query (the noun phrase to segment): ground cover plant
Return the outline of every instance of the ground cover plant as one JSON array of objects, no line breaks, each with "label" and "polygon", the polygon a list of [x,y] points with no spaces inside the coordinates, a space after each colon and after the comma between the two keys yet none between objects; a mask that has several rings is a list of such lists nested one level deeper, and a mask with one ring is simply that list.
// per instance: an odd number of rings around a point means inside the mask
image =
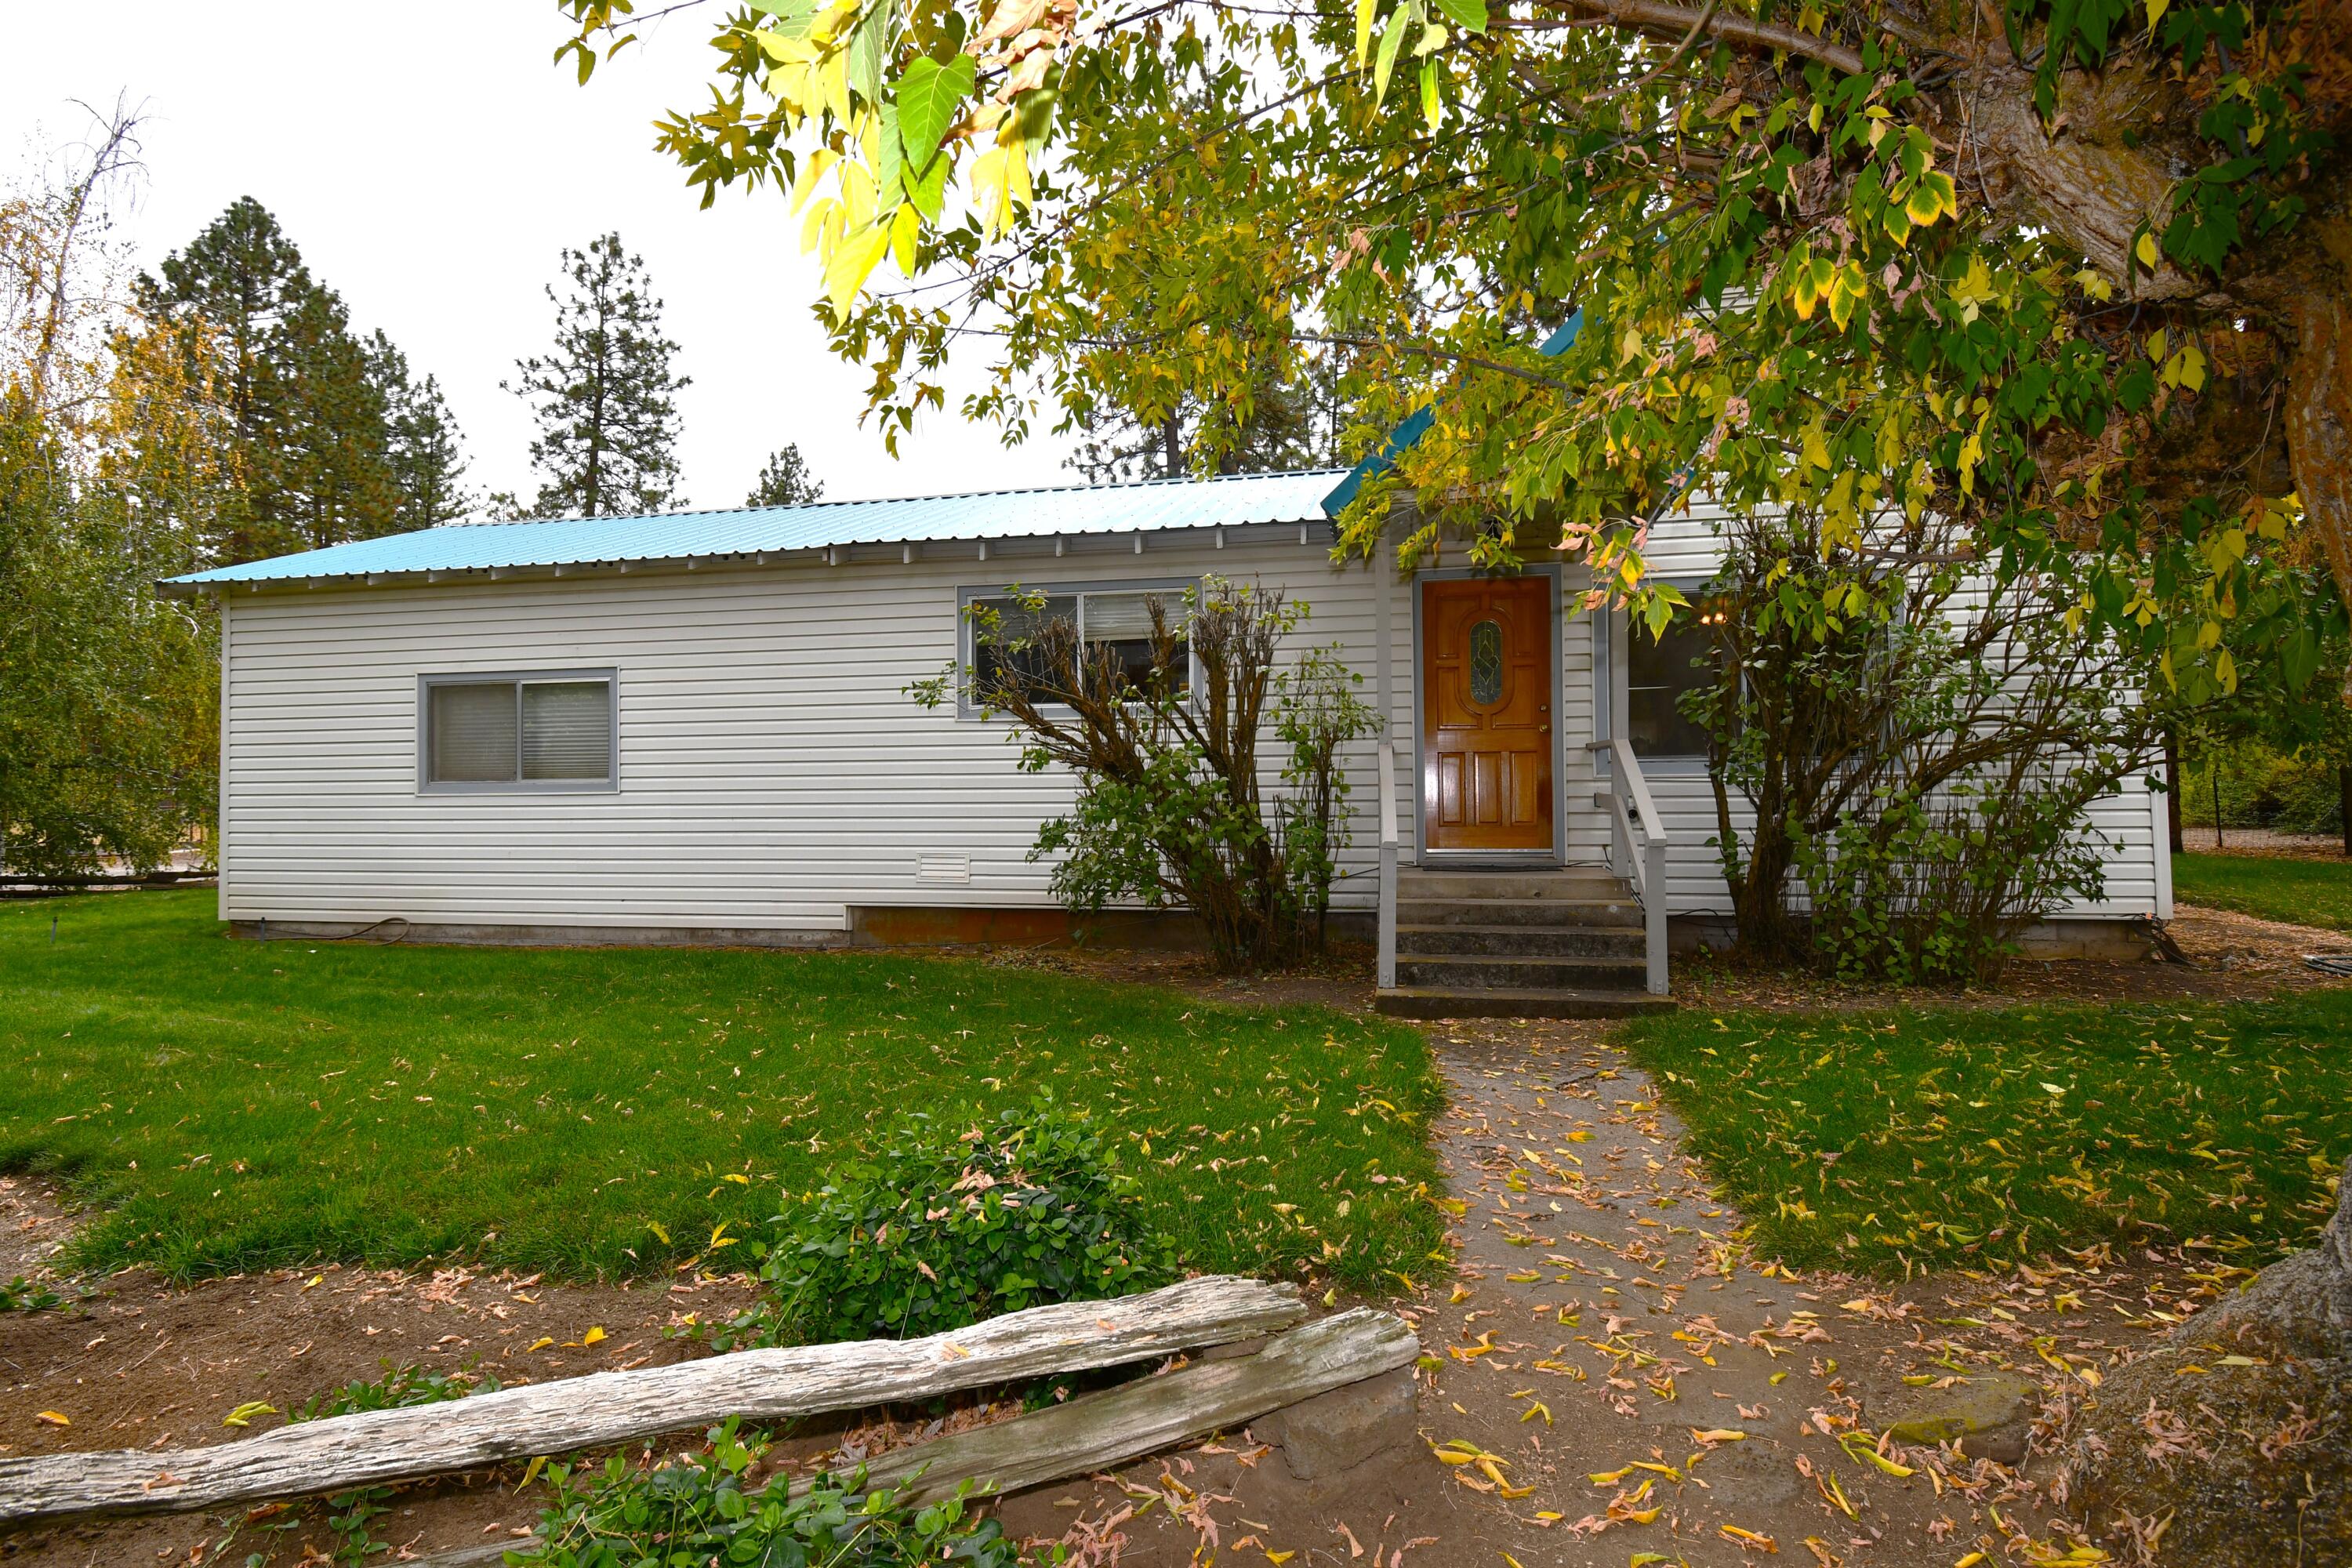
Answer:
[{"label": "ground cover plant", "polygon": [[2326,990],[2261,1003],[1856,1013],[1682,1015],[1642,1022],[1628,1034],[1634,1057],[1654,1073],[1726,1194],[1750,1219],[1758,1249],[1794,1264],[1891,1271],[2011,1262],[2096,1244],[2194,1243],[2233,1264],[2254,1268],[2313,1241],[2335,1204],[2330,1182],[2352,1148],[2352,991]]},{"label": "ground cover plant", "polygon": [[1326,1276],[1361,1289],[1422,1268],[1443,1234],[1425,1131],[1441,1090],[1417,1032],[1312,1007],[1244,1008],[1027,969],[896,954],[464,949],[229,940],[214,922],[210,892],[94,896],[0,910],[0,1047],[12,1077],[0,1106],[0,1169],[53,1170],[97,1207],[66,1264],[149,1263],[178,1278],[330,1259],[395,1266],[449,1257],[583,1278],[656,1271],[692,1258],[717,1270],[751,1266],[747,1242],[917,1109],[981,1125],[1050,1085],[1069,1115],[1095,1130],[1137,1183],[1139,1221],[1194,1268]]},{"label": "ground cover plant", "polygon": [[777,1475],[756,1486],[745,1479],[768,1446],[758,1432],[738,1436],[738,1422],[732,1418],[710,1431],[705,1450],[654,1465],[614,1455],[600,1466],[550,1465],[547,1474],[556,1497],[537,1526],[544,1552],[507,1553],[507,1562],[547,1564],[549,1568],[635,1568],[706,1563],[754,1563],[781,1568],[915,1568],[918,1564],[949,1563],[973,1568],[1017,1568],[1021,1552],[994,1520],[977,1516],[961,1495],[917,1510],[898,1501],[893,1492],[864,1490],[861,1473],[818,1479],[794,1497],[787,1476]]},{"label": "ground cover plant", "polygon": [[2308,860],[2280,858],[2187,853],[2172,856],[2175,895],[2184,901],[2237,911],[2273,921],[2352,932],[2352,860]]}]

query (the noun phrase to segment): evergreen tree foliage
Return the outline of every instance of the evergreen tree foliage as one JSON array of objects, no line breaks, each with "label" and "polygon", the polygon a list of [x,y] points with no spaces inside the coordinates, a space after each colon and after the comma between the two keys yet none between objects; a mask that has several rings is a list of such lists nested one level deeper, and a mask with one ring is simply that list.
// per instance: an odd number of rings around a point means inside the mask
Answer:
[{"label": "evergreen tree foliage", "polygon": [[404,363],[381,336],[364,342],[352,332],[347,310],[336,293],[315,279],[291,239],[267,209],[250,196],[239,198],[191,243],[138,282],[136,300],[142,316],[183,330],[198,323],[209,330],[194,337],[215,360],[203,374],[226,405],[239,442],[244,506],[223,518],[223,532],[208,542],[211,559],[234,563],[417,527],[429,512],[449,513],[457,434],[436,394],[423,441],[438,455],[419,460],[417,440],[396,434],[395,426],[416,416]]},{"label": "evergreen tree foliage", "polygon": [[771,456],[746,500],[746,506],[754,508],[806,505],[821,500],[824,489],[823,482],[814,478],[795,442],[787,444]]},{"label": "evergreen tree foliage", "polygon": [[616,232],[593,239],[584,250],[564,249],[560,266],[572,289],[564,297],[549,286],[546,296],[558,307],[555,340],[551,353],[517,362],[517,379],[501,384],[530,403],[541,433],[530,451],[543,481],[531,510],[534,516],[611,516],[656,511],[685,504],[676,448],[681,425],[674,395],[691,383],[671,372],[678,344],[663,335],[661,300],[654,295],[641,258],[625,253]]},{"label": "evergreen tree foliage", "polygon": [[1074,378],[1064,388],[1068,414],[1065,427],[1086,437],[1068,462],[1094,484],[1175,478],[1199,473],[1230,474],[1285,471],[1344,465],[1342,440],[1350,420],[1340,394],[1339,372],[1331,358],[1297,353],[1282,344],[1283,363],[1270,364],[1248,384],[1246,397],[1216,398],[1174,385],[1166,389],[1167,401],[1104,402]]},{"label": "evergreen tree foliage", "polygon": [[395,486],[397,524],[401,531],[437,526],[463,517],[472,507],[472,495],[461,482],[467,467],[457,428],[435,376],[415,381],[405,356],[379,330],[368,342],[374,379],[384,401],[387,422],[386,459]]}]

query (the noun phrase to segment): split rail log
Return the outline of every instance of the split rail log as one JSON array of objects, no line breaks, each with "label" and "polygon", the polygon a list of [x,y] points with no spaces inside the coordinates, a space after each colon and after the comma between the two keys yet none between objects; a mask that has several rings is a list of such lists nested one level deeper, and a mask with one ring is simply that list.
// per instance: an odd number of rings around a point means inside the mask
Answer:
[{"label": "split rail log", "polygon": [[1158,1359],[1181,1351],[1265,1335],[1297,1324],[1306,1315],[1295,1287],[1235,1277],[1204,1277],[1131,1298],[1034,1307],[950,1332],[904,1342],[873,1340],[738,1352],[665,1367],[599,1373],[477,1394],[460,1401],[322,1419],[217,1446],[158,1452],[138,1450],[0,1458],[0,1521],[14,1523],[75,1515],[166,1512],[299,1497],[497,1465],[518,1458],[619,1446],[646,1436],[714,1424],[731,1415],[763,1421],[910,1400],[1042,1376]]},{"label": "split rail log", "polygon": [[[1356,1309],[1276,1335],[1253,1355],[1199,1363],[950,1437],[937,1438],[885,1454],[866,1468],[864,1483],[869,1490],[898,1489],[898,1500],[916,1507],[952,1496],[969,1480],[978,1495],[998,1495],[1109,1468],[1244,1423],[1292,1405],[1412,1364],[1421,1351],[1414,1333],[1399,1317],[1370,1309]],[[499,1563],[509,1550],[527,1559],[541,1548],[537,1540],[488,1543],[425,1558],[418,1568],[466,1568]]]}]

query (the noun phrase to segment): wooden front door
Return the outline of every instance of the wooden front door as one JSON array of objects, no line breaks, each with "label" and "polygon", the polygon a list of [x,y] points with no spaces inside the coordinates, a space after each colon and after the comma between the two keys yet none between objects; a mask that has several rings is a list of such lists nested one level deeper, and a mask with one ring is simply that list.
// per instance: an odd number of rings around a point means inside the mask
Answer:
[{"label": "wooden front door", "polygon": [[1422,585],[1423,780],[1425,847],[1433,850],[1549,851],[1554,848],[1553,756],[1553,582],[1549,576],[1428,580]]}]

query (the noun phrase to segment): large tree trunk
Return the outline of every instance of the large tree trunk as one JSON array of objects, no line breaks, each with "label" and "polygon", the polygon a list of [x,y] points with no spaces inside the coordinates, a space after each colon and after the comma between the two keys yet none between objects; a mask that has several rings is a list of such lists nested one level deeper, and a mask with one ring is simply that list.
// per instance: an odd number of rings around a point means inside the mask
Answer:
[{"label": "large tree trunk", "polygon": [[[2195,130],[2199,106],[2160,60],[2132,51],[2097,76],[2074,69],[2063,77],[2056,120],[2045,124],[2032,100],[2032,72],[2012,58],[1997,26],[1940,40],[1967,64],[1943,94],[1939,133],[1956,146],[1955,176],[1998,213],[2045,227],[2077,248],[2128,298],[2189,306],[2226,333],[2243,321],[2270,333],[2284,352],[2284,396],[2275,407],[2259,384],[2232,392],[2254,405],[2251,439],[2282,443],[2312,532],[2347,603],[2352,603],[2352,180],[2343,141],[2352,127],[2345,104],[2316,96],[2310,109],[2339,139],[2298,192],[2306,207],[2296,225],[2233,253],[2224,277],[2191,278],[2168,261],[2152,276],[2135,270],[2132,240],[2143,222],[2162,229],[2177,184],[2213,160],[2215,150]],[[2199,458],[2233,464],[2269,459],[2241,443],[2222,452],[2200,448]]]},{"label": "large tree trunk", "polygon": [[2248,1288],[2179,1323],[2150,1353],[2110,1374],[2088,1402],[2072,1437],[2069,1482],[2075,1507],[2096,1538],[2126,1552],[2146,1543],[2141,1558],[2209,1568],[2352,1562],[2352,1163],[2347,1163],[2333,1218],[2315,1248],[2292,1255],[2263,1271]]}]

